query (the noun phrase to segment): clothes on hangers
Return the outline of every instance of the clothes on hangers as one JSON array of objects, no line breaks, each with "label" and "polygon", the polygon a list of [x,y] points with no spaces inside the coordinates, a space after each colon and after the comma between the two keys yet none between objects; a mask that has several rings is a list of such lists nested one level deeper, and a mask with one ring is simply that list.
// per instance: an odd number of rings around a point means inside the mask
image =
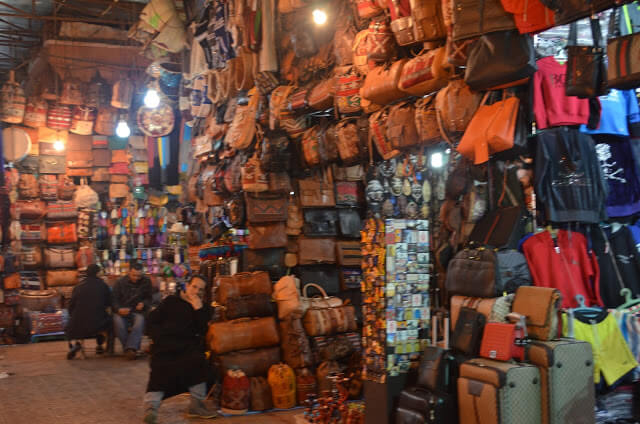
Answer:
[{"label": "clothes on hangers", "polygon": [[555,239],[547,230],[532,236],[524,242],[523,249],[535,286],[552,287],[560,290],[562,297],[562,308],[570,308],[578,306],[575,297],[579,294],[584,296],[586,305],[603,305],[599,295],[599,271],[598,264],[594,256],[588,254],[585,236],[580,233],[563,230],[558,230]]},{"label": "clothes on hangers", "polygon": [[[631,310],[609,310],[616,320],[623,336],[630,350],[637,361],[640,362],[640,316],[637,311],[632,308]],[[633,379],[636,380],[640,379],[640,365],[633,370]]]},{"label": "clothes on hangers", "polygon": [[[602,375],[607,385],[611,386],[617,381],[639,365],[624,338],[616,320],[608,311],[603,309],[601,313],[590,319],[581,318],[578,312],[573,320],[573,338],[591,343],[594,360],[594,383],[599,384]],[[570,336],[568,332],[568,316],[565,312],[563,316],[563,336]]]},{"label": "clothes on hangers", "polygon": [[589,134],[606,134],[622,136],[630,136],[630,127],[636,128],[640,120],[640,111],[634,90],[623,90],[611,89],[609,93],[599,97],[601,107],[600,124],[597,129],[593,130],[589,129],[583,124],[580,128],[581,131]]}]

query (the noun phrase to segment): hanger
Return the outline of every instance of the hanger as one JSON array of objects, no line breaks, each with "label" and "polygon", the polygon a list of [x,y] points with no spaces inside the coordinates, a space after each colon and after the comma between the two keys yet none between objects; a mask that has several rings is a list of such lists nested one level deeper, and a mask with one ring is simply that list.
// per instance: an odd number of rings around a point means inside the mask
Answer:
[{"label": "hanger", "polygon": [[628,288],[622,288],[619,294],[625,298],[625,303],[624,303],[615,309],[618,310],[622,310],[630,308],[637,305],[640,305],[640,297],[632,298],[632,294],[630,289]]},{"label": "hanger", "polygon": [[579,313],[585,316],[585,318],[595,317],[595,314],[599,314],[602,312],[602,308],[596,307],[587,307],[585,304],[585,299],[583,295],[577,294],[575,298],[579,306],[576,308],[572,308],[571,311],[573,313]]}]

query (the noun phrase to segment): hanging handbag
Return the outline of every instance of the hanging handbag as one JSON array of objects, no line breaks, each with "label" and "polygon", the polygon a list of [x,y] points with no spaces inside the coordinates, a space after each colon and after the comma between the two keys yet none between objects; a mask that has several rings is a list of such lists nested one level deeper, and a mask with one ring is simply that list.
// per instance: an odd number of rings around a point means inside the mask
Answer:
[{"label": "hanging handbag", "polygon": [[270,248],[285,247],[287,243],[286,226],[284,222],[273,223],[260,225],[248,225],[249,232],[248,245],[250,249],[265,249]]},{"label": "hanging handbag", "polygon": [[48,109],[47,118],[47,128],[54,130],[68,130],[71,125],[72,113],[72,109],[68,106],[61,104],[55,104]]},{"label": "hanging handbag", "polygon": [[482,95],[474,91],[461,79],[455,79],[450,81],[447,87],[440,90],[436,96],[436,116],[439,128],[442,135],[446,141],[453,145],[457,142],[464,133],[469,123],[473,117],[482,100]]},{"label": "hanging handbag", "polygon": [[418,136],[419,142],[423,144],[430,144],[439,142],[443,139],[438,126],[435,105],[435,95],[428,96],[418,100],[415,105],[415,123]]},{"label": "hanging handbag", "polygon": [[505,11],[499,0],[452,0],[453,10],[452,22],[453,26],[452,41],[458,41],[480,36],[484,34],[500,31],[516,29],[516,27],[513,15]]},{"label": "hanging handbag", "polygon": [[558,317],[558,311],[561,304],[561,294],[559,290],[552,288],[528,286],[520,286],[516,292],[515,299],[513,303],[512,311],[526,317],[527,333],[533,339],[546,341],[558,338],[558,326],[560,325]]},{"label": "hanging handbag", "polygon": [[606,85],[607,72],[605,61],[605,51],[602,45],[599,18],[595,17],[590,20],[593,42],[593,46],[577,46],[577,23],[571,23],[570,28],[567,46],[567,63],[565,83],[565,94],[568,96],[576,96],[580,98],[591,98],[603,95],[608,92]]},{"label": "hanging handbag", "polygon": [[298,180],[301,207],[331,207],[335,206],[335,199],[333,177],[330,169],[327,168],[311,177]]},{"label": "hanging handbag", "polygon": [[57,223],[54,225],[52,225],[47,228],[47,242],[50,244],[64,244],[73,243],[77,242],[77,238],[76,223]]},{"label": "hanging handbag", "polygon": [[335,239],[331,238],[310,238],[300,237],[298,240],[299,249],[298,254],[298,263],[301,265],[309,265],[327,263],[336,263],[335,250]]},{"label": "hanging handbag", "polygon": [[39,161],[39,172],[42,174],[64,174],[66,171],[66,160],[65,156],[49,155],[43,155],[41,154],[38,159]]},{"label": "hanging handbag", "polygon": [[351,164],[359,162],[363,155],[361,147],[365,144],[363,141],[364,134],[361,134],[361,128],[359,118],[352,117],[343,119],[336,125],[337,139],[337,147],[340,158],[343,164]]},{"label": "hanging handbag", "polygon": [[338,217],[336,209],[309,209],[304,211],[304,221],[303,232],[305,236],[317,236],[322,237],[333,236],[337,236],[337,225]]},{"label": "hanging handbag", "polygon": [[420,96],[435,92],[446,86],[451,73],[452,67],[446,63],[445,49],[442,46],[436,49],[423,52],[406,62],[403,67],[398,82],[398,89],[413,95]]},{"label": "hanging handbag", "polygon": [[12,219],[19,220],[38,220],[42,218],[46,210],[45,203],[41,201],[37,200],[19,200],[14,202],[10,206],[10,214]]},{"label": "hanging handbag", "polygon": [[532,37],[527,34],[521,34],[516,30],[509,30],[483,35],[474,43],[469,52],[464,79],[471,89],[478,91],[492,90],[526,84],[537,70],[535,51]]},{"label": "hanging handbag", "polygon": [[93,156],[91,150],[87,151],[68,151],[66,155],[67,165],[68,168],[91,168],[93,165]]},{"label": "hanging handbag", "polygon": [[57,248],[49,247],[44,249],[45,265],[48,268],[76,268],[75,254],[74,250],[69,248]]},{"label": "hanging handbag", "polygon": [[287,198],[277,195],[260,195],[252,193],[245,193],[246,210],[247,218],[250,223],[257,223],[278,222],[287,220]]},{"label": "hanging handbag", "polygon": [[385,105],[406,96],[404,92],[399,89],[399,83],[402,73],[403,68],[407,62],[407,59],[401,59],[389,65],[388,64],[377,66],[366,75],[361,91],[362,97],[376,104]]},{"label": "hanging handbag", "polygon": [[415,41],[432,42],[440,42],[447,38],[447,31],[444,22],[442,0],[410,0],[411,15],[413,22],[413,29]]},{"label": "hanging handbag", "polygon": [[459,352],[470,357],[477,356],[480,346],[486,321],[485,316],[475,310],[463,307],[460,311],[452,337],[452,347]]},{"label": "hanging handbag", "polygon": [[612,11],[609,18],[609,25],[607,49],[608,64],[607,71],[607,87],[614,88],[623,90],[637,88],[640,84],[640,43],[640,33],[632,34],[621,36],[617,17],[620,9],[616,7]]},{"label": "hanging handbag", "polygon": [[334,101],[337,111],[341,114],[353,114],[358,113],[362,110],[360,89],[361,89],[363,82],[362,76],[358,74],[353,66],[347,66],[345,67],[339,67],[335,69],[335,77],[336,84]]},{"label": "hanging handbag", "polygon": [[496,256],[494,251],[490,249],[482,247],[476,248],[466,248],[457,253],[454,258],[450,261],[447,269],[445,286],[448,294],[453,295],[457,294],[466,296],[491,298],[496,296]]},{"label": "hanging handbag", "polygon": [[245,272],[266,271],[271,279],[276,280],[282,277],[286,273],[286,268],[284,263],[285,249],[283,248],[278,248],[274,249],[263,249],[259,250],[245,249],[242,250],[242,271]]},{"label": "hanging handbag", "polygon": [[387,126],[386,137],[389,141],[393,149],[405,149],[418,144],[419,140],[415,123],[415,107],[413,101],[409,101],[396,104],[390,108],[387,120]]},{"label": "hanging handbag", "polygon": [[385,17],[373,18],[369,25],[366,42],[367,44],[367,59],[380,62],[388,61],[396,55],[396,46],[393,33],[391,29],[390,25]]}]

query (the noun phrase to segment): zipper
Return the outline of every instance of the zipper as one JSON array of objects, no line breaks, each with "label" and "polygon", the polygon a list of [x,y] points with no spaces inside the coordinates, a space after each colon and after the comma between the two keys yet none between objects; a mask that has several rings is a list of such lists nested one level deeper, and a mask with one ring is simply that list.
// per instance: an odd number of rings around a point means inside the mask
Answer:
[{"label": "zipper", "polygon": [[601,233],[605,241],[605,251],[609,256],[612,262],[613,268],[614,268],[620,289],[626,288],[623,281],[621,274],[618,267],[616,258],[612,251],[611,246],[607,237],[603,229],[599,227]]}]

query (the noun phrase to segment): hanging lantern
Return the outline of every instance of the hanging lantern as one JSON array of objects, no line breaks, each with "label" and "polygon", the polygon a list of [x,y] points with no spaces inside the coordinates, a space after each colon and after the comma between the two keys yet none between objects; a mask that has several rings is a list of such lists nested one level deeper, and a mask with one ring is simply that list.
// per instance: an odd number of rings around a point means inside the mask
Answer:
[{"label": "hanging lantern", "polygon": [[17,124],[22,122],[24,117],[26,100],[23,90],[15,80],[15,72],[10,70],[9,81],[3,85],[0,91],[0,112],[1,120],[5,122]]},{"label": "hanging lantern", "polygon": [[63,87],[61,96],[60,103],[70,105],[82,105],[84,102],[84,84],[80,81],[76,79],[68,78],[63,83]]},{"label": "hanging lantern", "polygon": [[118,117],[118,113],[117,109],[110,107],[104,107],[99,109],[97,115],[95,123],[94,131],[98,134],[103,135],[110,136],[114,135]]},{"label": "hanging lantern", "polygon": [[45,100],[33,98],[28,100],[25,110],[24,121],[24,125],[35,128],[38,128],[46,126],[47,115],[48,109],[48,104]]},{"label": "hanging lantern", "polygon": [[92,135],[96,117],[96,112],[94,108],[85,106],[76,106],[73,110],[73,114],[72,118],[70,132],[81,135]]},{"label": "hanging lantern", "polygon": [[90,107],[99,108],[110,106],[111,96],[111,87],[106,80],[103,79],[97,71],[96,74],[89,83],[87,91],[87,95],[85,100],[85,104]]},{"label": "hanging lantern", "polygon": [[72,110],[69,106],[61,104],[55,104],[49,108],[47,116],[47,127],[53,130],[67,130],[71,127]]},{"label": "hanging lantern", "polygon": [[111,100],[111,106],[121,109],[128,109],[131,105],[135,88],[133,82],[129,79],[122,79],[117,81],[113,88],[113,94]]}]

